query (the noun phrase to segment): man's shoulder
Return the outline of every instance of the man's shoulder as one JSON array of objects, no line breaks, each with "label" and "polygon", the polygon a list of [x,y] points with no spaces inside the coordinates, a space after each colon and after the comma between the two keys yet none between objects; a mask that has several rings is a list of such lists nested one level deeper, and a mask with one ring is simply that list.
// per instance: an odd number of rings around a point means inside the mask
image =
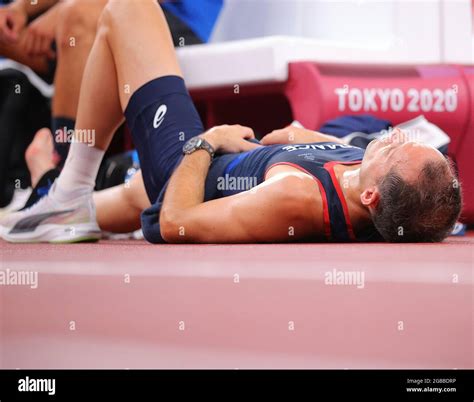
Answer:
[{"label": "man's shoulder", "polygon": [[276,192],[280,205],[285,212],[296,217],[305,217],[316,214],[319,214],[323,207],[321,195],[317,181],[312,177],[306,174],[301,174],[299,175],[289,175],[280,179],[278,185],[278,191]]}]

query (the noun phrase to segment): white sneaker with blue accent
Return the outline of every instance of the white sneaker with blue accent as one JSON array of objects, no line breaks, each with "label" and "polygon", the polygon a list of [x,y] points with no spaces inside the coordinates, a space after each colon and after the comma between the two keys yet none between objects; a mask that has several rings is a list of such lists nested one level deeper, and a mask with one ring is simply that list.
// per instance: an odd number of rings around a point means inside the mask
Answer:
[{"label": "white sneaker with blue accent", "polygon": [[4,240],[14,243],[73,243],[99,240],[101,236],[101,231],[97,223],[95,207],[91,193],[67,203],[58,203],[49,195],[42,198],[34,205],[26,210],[9,214],[0,220],[0,235]]}]

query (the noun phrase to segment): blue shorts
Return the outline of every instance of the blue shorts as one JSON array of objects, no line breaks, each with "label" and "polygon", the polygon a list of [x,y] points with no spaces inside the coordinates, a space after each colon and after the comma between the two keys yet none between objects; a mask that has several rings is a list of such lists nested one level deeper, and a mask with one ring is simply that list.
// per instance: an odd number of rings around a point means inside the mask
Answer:
[{"label": "blue shorts", "polygon": [[164,76],[149,82],[141,87],[133,94],[125,111],[126,120],[132,134],[134,144],[138,152],[145,186],[150,202],[154,203],[176,167],[182,158],[182,148],[187,140],[204,132],[204,127],[182,78],[177,76]]}]

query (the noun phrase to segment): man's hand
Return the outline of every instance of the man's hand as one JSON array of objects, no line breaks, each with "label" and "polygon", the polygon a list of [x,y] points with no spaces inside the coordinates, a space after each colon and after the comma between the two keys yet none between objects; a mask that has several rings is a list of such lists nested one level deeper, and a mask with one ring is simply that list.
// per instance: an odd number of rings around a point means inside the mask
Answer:
[{"label": "man's hand", "polygon": [[217,153],[237,153],[249,151],[262,146],[247,140],[256,138],[251,128],[238,125],[221,125],[213,128],[200,136],[208,141]]},{"label": "man's hand", "polygon": [[55,30],[58,22],[59,14],[59,9],[61,6],[61,2],[33,21],[27,28],[23,45],[25,48],[26,53],[32,56],[45,56],[51,59],[55,58],[55,54],[51,47],[55,37]]},{"label": "man's hand", "polygon": [[320,142],[333,142],[344,143],[339,138],[314,131],[290,125],[282,129],[275,130],[262,138],[261,143],[264,145],[287,144],[302,144]]},{"label": "man's hand", "polygon": [[15,43],[18,41],[20,33],[25,27],[27,23],[28,17],[26,11],[20,6],[14,3],[11,5],[0,8],[0,41],[7,43]]}]

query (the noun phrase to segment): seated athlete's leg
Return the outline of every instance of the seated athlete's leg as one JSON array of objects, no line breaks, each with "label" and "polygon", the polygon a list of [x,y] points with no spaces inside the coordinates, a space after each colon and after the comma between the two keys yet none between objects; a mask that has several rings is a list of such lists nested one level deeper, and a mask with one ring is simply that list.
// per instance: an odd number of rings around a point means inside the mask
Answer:
[{"label": "seated athlete's leg", "polygon": [[139,172],[126,184],[125,184],[94,193],[94,201],[96,206],[97,216],[97,221],[101,230],[116,233],[126,233],[134,231],[140,228],[141,224],[140,217],[141,212],[150,206],[143,182],[141,172]]},{"label": "seated athlete's leg", "polygon": [[[54,80],[55,92],[52,102],[52,129],[53,135],[65,128],[69,130],[74,130],[81,84],[85,66],[96,36],[98,20],[107,0],[69,0],[62,3],[59,11],[59,23],[56,29],[57,63]],[[55,148],[60,158],[60,163],[64,163],[69,150],[69,142],[61,142],[61,137],[54,135],[55,140]]]},{"label": "seated athlete's leg", "polygon": [[[149,198],[154,201],[171,174],[181,155],[182,143],[188,138],[203,132],[202,124],[184,85],[171,41],[171,37],[161,10],[153,0],[122,1],[111,0],[102,15],[97,36],[86,66],[80,94],[76,126],[76,141],[72,145],[64,168],[50,194],[29,210],[1,222],[3,238],[10,241],[74,241],[97,238],[98,229],[91,194],[102,157],[115,131],[123,119],[122,108],[126,108],[127,120],[131,123],[135,141],[139,151],[144,180]],[[80,134],[92,132],[94,144],[81,142]]]},{"label": "seated athlete's leg", "polygon": [[[112,53],[107,40],[107,28],[100,27],[85,68],[79,99],[76,126],[76,140],[72,145],[64,168],[57,182],[57,189],[55,193],[60,201],[66,201],[77,196],[79,192],[88,193],[92,191],[100,164],[105,151],[109,145],[114,133],[123,121],[123,114],[121,109],[118,91],[117,77]],[[92,138],[92,142],[86,143],[86,141]],[[90,137],[84,134],[91,134]]]},{"label": "seated athlete's leg", "polygon": [[30,174],[32,187],[35,188],[43,175],[50,170],[54,169],[56,165],[54,158],[54,146],[50,130],[46,128],[43,128],[36,133],[34,139],[28,147],[25,153],[25,158]]},{"label": "seated athlete's leg", "polygon": [[107,39],[115,60],[121,104],[132,132],[135,144],[139,153],[146,190],[153,203],[168,179],[182,154],[182,145],[188,139],[203,132],[202,123],[186,90],[173,45],[171,34],[162,10],[155,0],[137,0],[132,2],[120,0],[110,0],[103,13],[101,25],[107,28]]},{"label": "seated athlete's leg", "polygon": [[69,0],[63,4],[60,10],[59,24],[56,31],[56,39],[58,60],[55,77],[55,93],[52,106],[53,116],[76,118],[80,88],[86,62],[94,42],[99,18],[108,0]]},{"label": "seated athlete's leg", "polygon": [[101,161],[114,133],[123,120],[118,91],[117,79],[113,56],[106,37],[106,28],[101,27],[98,33],[85,69],[80,95],[77,117],[75,141],[72,145],[65,165],[49,194],[28,210],[10,215],[0,222],[0,232],[5,240],[13,242],[73,242],[87,240],[97,240],[100,236],[100,230],[97,224],[92,194]]},{"label": "seated athlete's leg", "polygon": [[107,27],[108,33],[107,37],[116,64],[122,109],[125,110],[131,97],[135,91],[150,81],[162,76],[173,75],[183,77],[178,63],[170,31],[162,10],[155,0],[136,0],[132,1],[116,0],[110,0],[104,10],[101,23]]}]

